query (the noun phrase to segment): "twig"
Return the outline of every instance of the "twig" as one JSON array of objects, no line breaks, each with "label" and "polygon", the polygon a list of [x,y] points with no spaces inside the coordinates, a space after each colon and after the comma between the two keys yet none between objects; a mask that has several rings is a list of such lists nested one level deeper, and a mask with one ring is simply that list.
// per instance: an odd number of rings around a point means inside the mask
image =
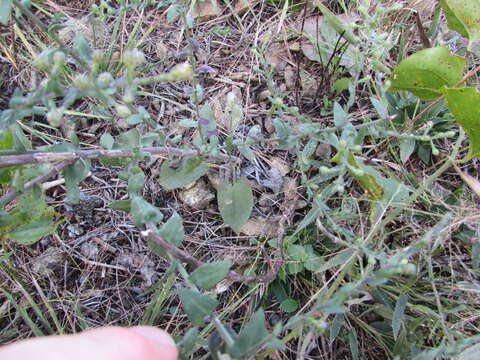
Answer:
[{"label": "twig", "polygon": [[[27,190],[31,188],[36,184],[41,183],[56,175],[65,168],[73,163],[77,160],[67,160],[56,165],[49,171],[45,174],[39,176],[27,182],[24,186],[24,190]],[[14,190],[9,190],[4,196],[0,197],[0,206],[7,204],[16,198],[19,194],[19,192]]]},{"label": "twig", "polygon": [[[283,255],[283,247],[285,231],[285,225],[292,213],[294,209],[296,201],[289,201],[286,212],[280,217],[277,233],[277,247],[274,253],[270,271],[267,274],[258,276],[248,276],[240,274],[234,271],[230,271],[226,276],[226,279],[232,282],[249,283],[269,283],[275,280],[284,262]],[[195,269],[205,264],[186,252],[174,246],[166,241],[162,236],[150,229],[147,229],[141,233],[144,237],[160,246],[173,257],[191,266]]]},{"label": "twig", "polygon": [[425,32],[420,16],[418,12],[415,13],[416,24],[419,34],[419,35],[424,47],[427,48],[431,48],[432,46]]},{"label": "twig", "polygon": [[[70,160],[86,159],[113,158],[125,158],[133,155],[133,151],[129,149],[113,150],[97,149],[92,150],[80,150],[69,152],[39,152],[8,156],[0,156],[0,168],[29,164],[61,161]],[[189,150],[163,146],[161,147],[151,147],[141,148],[140,151],[152,155],[170,155],[182,157],[198,155],[202,155],[198,150]],[[211,157],[224,160],[228,160],[230,158],[226,155],[221,154],[216,157]]]}]

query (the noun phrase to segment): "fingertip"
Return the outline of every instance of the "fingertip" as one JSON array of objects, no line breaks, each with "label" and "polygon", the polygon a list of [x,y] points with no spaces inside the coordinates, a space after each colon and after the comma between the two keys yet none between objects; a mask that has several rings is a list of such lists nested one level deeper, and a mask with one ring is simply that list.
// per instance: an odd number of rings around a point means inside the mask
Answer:
[{"label": "fingertip", "polygon": [[164,360],[177,359],[178,355],[178,351],[175,343],[173,339],[169,334],[162,330],[155,327],[149,326],[137,326],[130,328],[130,330],[143,337],[153,344],[158,348],[165,353],[165,357],[163,357]]}]

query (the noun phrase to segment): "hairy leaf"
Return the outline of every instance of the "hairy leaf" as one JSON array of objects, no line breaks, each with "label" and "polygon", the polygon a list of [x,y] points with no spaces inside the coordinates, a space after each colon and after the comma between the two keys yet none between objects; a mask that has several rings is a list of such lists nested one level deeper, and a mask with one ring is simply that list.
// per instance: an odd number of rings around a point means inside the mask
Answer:
[{"label": "hairy leaf", "polygon": [[31,245],[40,240],[44,237],[52,233],[56,230],[56,225],[53,220],[51,216],[45,216],[30,223],[21,225],[16,228],[13,232],[9,234],[10,238],[20,244],[25,245]]},{"label": "hairy leaf", "polygon": [[462,78],[466,63],[466,59],[462,57],[451,55],[449,49],[445,47],[435,47],[426,49],[419,51],[405,59],[394,69],[391,79],[392,83],[390,90],[395,91],[410,91],[416,96],[423,100],[432,100],[442,96],[440,89],[445,86],[452,86],[459,82]]},{"label": "hairy leaf", "polygon": [[134,196],[131,200],[131,215],[135,225],[139,227],[148,223],[158,223],[163,219],[163,215],[158,208],[149,203],[139,196]]},{"label": "hairy leaf", "polygon": [[195,181],[208,172],[208,165],[199,157],[190,157],[183,160],[181,164],[178,167],[166,161],[162,165],[160,171],[160,184],[168,189],[173,189],[183,187]]},{"label": "hairy leaf", "polygon": [[237,339],[232,347],[230,352],[233,357],[237,358],[250,352],[270,338],[270,335],[267,330],[265,326],[265,317],[262,308],[253,315],[251,320],[242,328]]},{"label": "hairy leaf", "polygon": [[79,186],[80,182],[86,178],[90,170],[90,160],[86,159],[79,159],[73,164],[65,168],[63,172],[64,172],[65,182],[67,189],[67,195],[70,203],[75,204],[79,202],[80,198],[80,193]]},{"label": "hairy leaf", "polygon": [[394,338],[397,339],[401,326],[403,319],[406,306],[408,302],[408,295],[404,294],[403,294],[398,298],[393,315],[392,322],[392,326]]},{"label": "hairy leaf", "polygon": [[[184,239],[185,233],[181,217],[175,212],[160,228],[158,232],[164,239],[164,240],[177,247],[181,245]],[[157,255],[161,257],[166,257],[166,251],[160,246],[154,242],[148,240],[148,244],[151,250]]]},{"label": "hairy leaf", "polygon": [[329,260],[316,270],[317,274],[319,272],[323,272],[330,269],[330,268],[345,264],[353,255],[356,251],[352,249],[347,249],[338,253],[338,254],[331,258]]},{"label": "hairy leaf", "polygon": [[319,9],[322,13],[327,21],[334,30],[352,44],[356,44],[360,41],[354,34],[351,28],[345,25],[345,22],[343,21],[327,8],[320,0],[315,0],[315,4]]},{"label": "hairy leaf", "polygon": [[205,264],[198,268],[190,275],[190,279],[198,286],[202,288],[210,288],[214,286],[219,282],[223,280],[229,271],[231,266],[232,266],[232,262],[228,260],[224,260]]},{"label": "hairy leaf", "polygon": [[251,187],[246,179],[242,178],[232,185],[228,184],[221,184],[217,194],[220,213],[223,219],[236,233],[240,233],[241,227],[247,222],[253,208],[253,196]]},{"label": "hairy leaf", "polygon": [[218,304],[217,300],[208,295],[201,294],[200,292],[189,289],[183,288],[178,290],[179,295],[185,312],[190,320],[194,326],[202,326],[204,323],[204,318],[212,313]]}]

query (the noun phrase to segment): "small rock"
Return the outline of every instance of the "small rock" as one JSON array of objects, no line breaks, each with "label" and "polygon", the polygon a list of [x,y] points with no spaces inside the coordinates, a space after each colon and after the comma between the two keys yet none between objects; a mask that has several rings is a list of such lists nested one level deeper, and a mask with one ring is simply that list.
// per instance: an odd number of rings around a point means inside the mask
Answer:
[{"label": "small rock", "polygon": [[141,277],[142,281],[141,288],[146,289],[152,286],[155,273],[155,267],[154,263],[150,258],[130,253],[121,253],[117,258],[117,263],[126,267],[134,271],[138,271]]},{"label": "small rock", "polygon": [[34,259],[31,267],[33,272],[39,275],[44,276],[49,276],[53,275],[55,269],[60,268],[65,258],[65,254],[61,248],[52,246],[48,248],[40,255]]},{"label": "small rock", "polygon": [[198,2],[197,1],[190,14],[192,17],[199,21],[206,21],[220,15],[222,11],[218,4],[217,0],[206,0]]},{"label": "small rock", "polygon": [[328,144],[319,144],[316,149],[315,153],[318,158],[324,160],[329,160],[331,157],[332,151],[332,147]]},{"label": "small rock", "polygon": [[240,232],[248,236],[256,236],[254,237],[260,236],[269,237],[274,236],[276,229],[275,224],[267,221],[263,218],[252,219],[248,220],[246,224],[243,225]]},{"label": "small rock", "polygon": [[94,260],[99,252],[99,249],[97,245],[91,242],[84,242],[81,247],[80,250],[80,251],[84,257],[85,256],[87,259]]},{"label": "small rock", "polygon": [[155,51],[157,56],[160,61],[166,60],[168,57],[168,47],[162,42],[160,41],[156,43],[155,47]]},{"label": "small rock", "polygon": [[250,8],[249,1],[247,0],[237,0],[234,9],[234,13],[241,16],[242,15]]},{"label": "small rock", "polygon": [[296,74],[292,66],[286,66],[284,72],[284,78],[286,87],[288,90],[292,90],[295,89],[296,79]]},{"label": "small rock", "polygon": [[207,173],[207,177],[209,181],[211,186],[216,190],[218,190],[220,183],[220,178],[218,173],[211,170]]},{"label": "small rock", "polygon": [[298,200],[295,205],[295,210],[299,210],[305,208],[308,204],[308,202],[304,200]]},{"label": "small rock", "polygon": [[73,238],[77,236],[81,236],[84,232],[84,231],[83,227],[79,224],[78,223],[76,224],[71,224],[66,227],[66,228],[68,232],[68,236]]},{"label": "small rock", "polygon": [[283,176],[287,175],[290,171],[290,168],[286,162],[279,158],[275,157],[271,159],[271,167],[279,170],[281,175]]},{"label": "small rock", "polygon": [[283,192],[285,197],[285,200],[292,200],[296,198],[297,196],[298,185],[296,179],[291,177],[285,177],[282,189]]},{"label": "small rock", "polygon": [[200,180],[192,187],[187,190],[180,192],[179,196],[181,201],[187,205],[193,208],[198,209],[205,209],[208,205],[215,197],[212,191],[208,189],[204,181]]},{"label": "small rock", "polygon": [[271,92],[267,89],[268,90],[264,90],[260,92],[259,97],[259,101],[263,101],[269,99],[267,98],[271,96]]},{"label": "small rock", "polygon": [[264,122],[264,126],[266,131],[270,134],[274,133],[275,131],[275,129],[272,118],[271,117],[267,117]]}]

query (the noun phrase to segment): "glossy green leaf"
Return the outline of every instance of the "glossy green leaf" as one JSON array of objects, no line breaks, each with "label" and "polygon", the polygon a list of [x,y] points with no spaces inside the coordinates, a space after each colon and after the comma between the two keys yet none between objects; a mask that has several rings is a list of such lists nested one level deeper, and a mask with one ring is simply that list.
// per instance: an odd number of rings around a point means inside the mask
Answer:
[{"label": "glossy green leaf", "polygon": [[480,157],[480,93],[474,88],[452,88],[450,89],[445,89],[446,99],[446,104],[454,116],[457,121],[463,128],[469,137],[470,145],[468,158]]},{"label": "glossy green leaf", "polygon": [[134,223],[138,228],[149,223],[159,223],[163,219],[163,215],[158,208],[149,203],[139,196],[134,196],[131,200],[131,215]]},{"label": "glossy green leaf", "polygon": [[395,307],[392,320],[392,326],[394,338],[397,339],[398,335],[400,331],[404,316],[405,309],[408,302],[408,295],[404,294],[402,294],[398,299],[396,304]]},{"label": "glossy green leaf", "polygon": [[223,280],[229,271],[232,265],[232,262],[228,260],[224,260],[205,264],[196,269],[190,276],[190,279],[198,286],[205,289],[210,288],[214,286],[219,282]]},{"label": "glossy green leaf", "polygon": [[179,295],[185,312],[188,317],[194,326],[202,326],[204,323],[204,318],[212,313],[218,304],[217,300],[208,295],[202,294],[200,292],[189,289],[183,288],[178,290]]},{"label": "glossy green leaf", "polygon": [[447,18],[448,26],[452,30],[456,31],[469,39],[469,49],[472,50],[472,44],[480,41],[480,1],[476,0],[440,0],[440,4],[444,11]]},{"label": "glossy green leaf", "polygon": [[12,8],[12,0],[0,0],[0,24],[6,26],[8,23]]},{"label": "glossy green leaf", "polygon": [[391,79],[392,83],[390,89],[392,91],[410,91],[416,96],[423,100],[432,100],[442,96],[440,89],[445,86],[453,86],[462,79],[466,63],[466,59],[462,57],[451,55],[449,49],[445,47],[435,47],[426,49],[419,51],[405,59],[394,69]]},{"label": "glossy green leaf", "polygon": [[183,160],[179,165],[170,163],[166,161],[162,164],[160,171],[160,184],[168,189],[173,189],[183,187],[195,181],[208,172],[208,165],[199,157],[190,157]]},{"label": "glossy green leaf", "polygon": [[246,179],[242,178],[232,185],[228,184],[221,184],[219,188],[217,196],[220,213],[224,221],[237,233],[239,233],[241,228],[248,220],[253,208],[253,194],[250,185]]},{"label": "glossy green leaf", "polygon": [[14,231],[9,234],[9,237],[16,242],[23,245],[31,245],[42,239],[44,237],[54,232],[57,226],[53,220],[51,216],[45,216],[41,218],[30,223],[21,225],[17,227]]},{"label": "glossy green leaf", "polygon": [[262,308],[253,315],[251,320],[242,328],[237,339],[231,349],[230,353],[234,358],[238,358],[243,355],[245,355],[252,351],[257,347],[262,344],[269,339],[270,335],[267,330],[265,326],[265,317]]}]

